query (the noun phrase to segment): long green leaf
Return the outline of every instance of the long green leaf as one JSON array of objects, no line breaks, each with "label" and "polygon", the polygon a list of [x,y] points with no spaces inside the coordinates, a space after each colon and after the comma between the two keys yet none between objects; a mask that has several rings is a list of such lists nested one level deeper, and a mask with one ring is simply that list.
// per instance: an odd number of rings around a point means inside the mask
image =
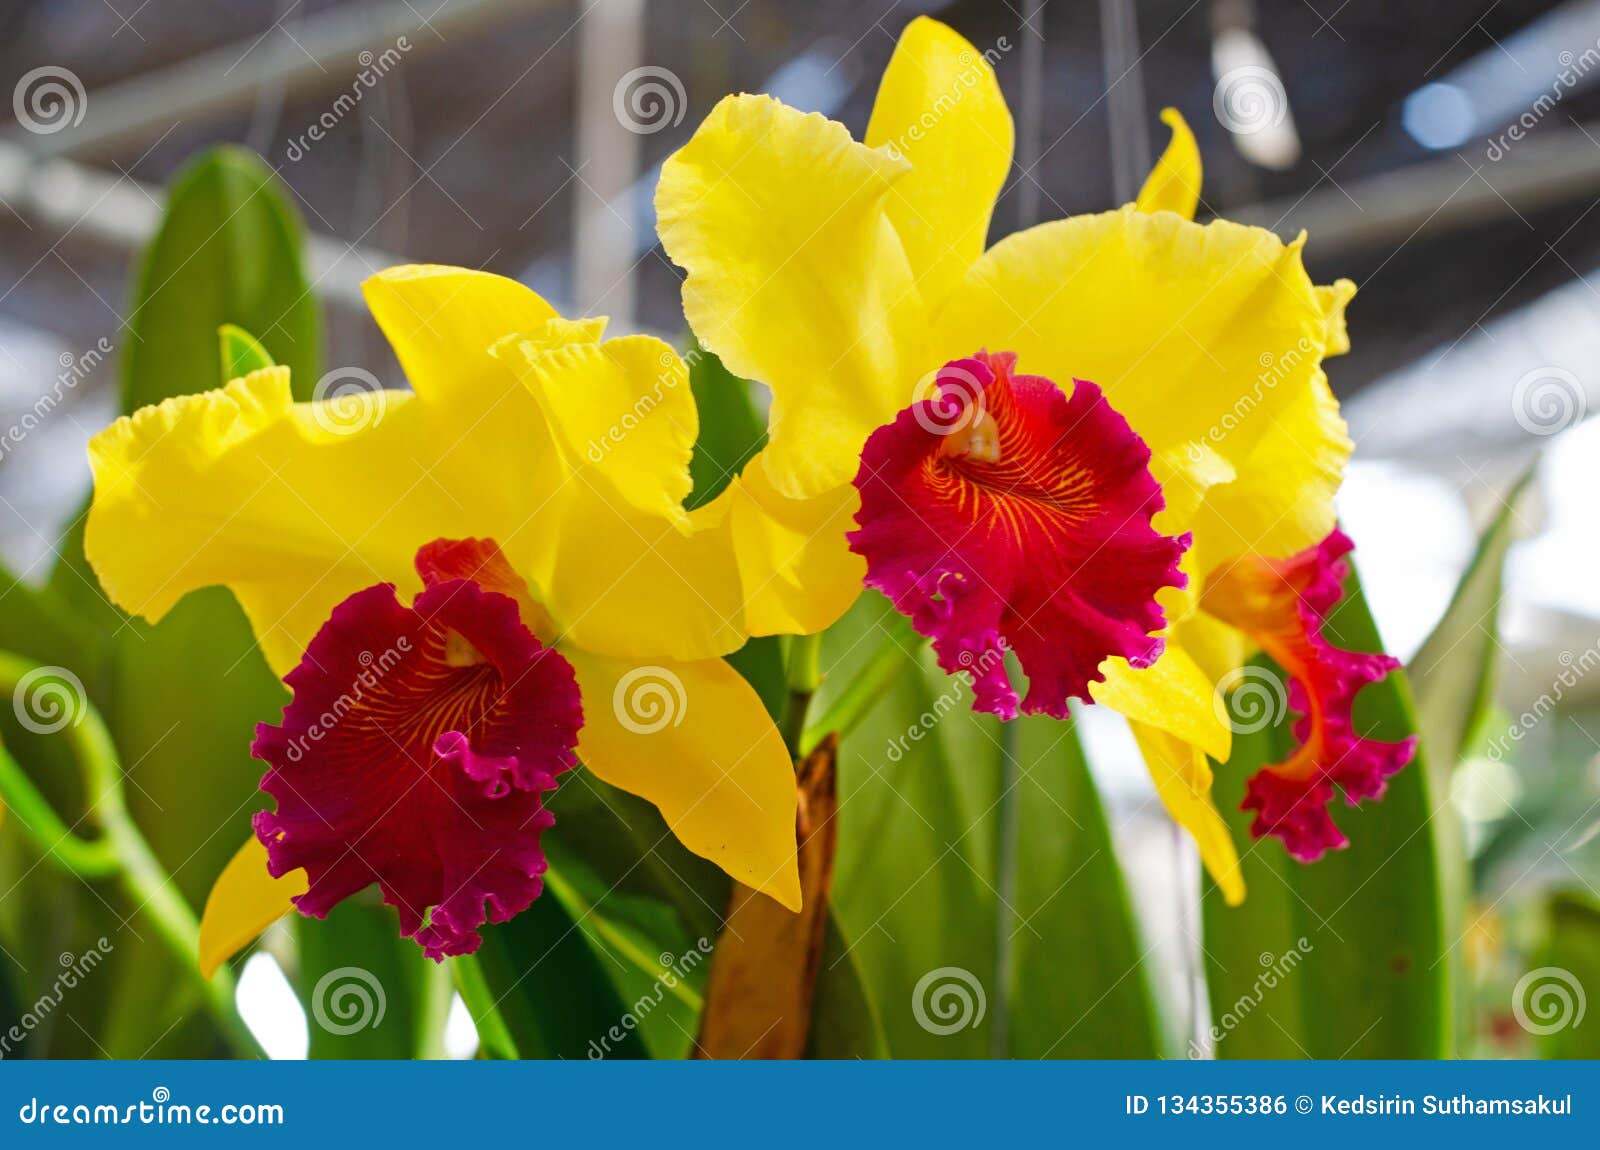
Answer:
[{"label": "long green leaf", "polygon": [[[1286,758],[1293,745],[1286,725],[1236,737],[1234,756],[1218,769],[1214,797],[1234,828],[1249,894],[1243,906],[1229,909],[1209,881],[1203,896],[1205,953],[1216,1054],[1223,1058],[1441,1058],[1453,1051],[1451,1004],[1455,937],[1450,933],[1441,885],[1440,821],[1454,816],[1434,789],[1421,755],[1391,780],[1385,798],[1354,809],[1341,806],[1335,814],[1352,845],[1307,866],[1293,861],[1276,840],[1251,841],[1248,814],[1239,810],[1247,778],[1264,765]],[[1406,678],[1398,672],[1364,690],[1356,709],[1357,726],[1378,738],[1399,739],[1415,732],[1416,726]],[[1380,650],[1380,639],[1353,571],[1344,598],[1324,630],[1341,647],[1370,651]]]},{"label": "long green leaf", "polygon": [[[888,1046],[896,1057],[989,1057],[1155,1056],[1164,1052],[1158,1011],[1141,960],[1143,952],[1105,820],[1069,724],[1040,719],[1018,724],[1014,800],[1019,804],[1014,879],[1003,878],[1001,838],[1007,746],[999,721],[973,714],[966,679],[946,676],[926,656],[894,677],[881,702],[842,745],[840,760],[840,851],[833,897],[840,924],[878,1006]],[[884,599],[868,595],[826,638],[823,662],[835,684],[847,683],[855,666],[872,658],[875,635],[896,633]]]},{"label": "long green leaf", "polygon": [[304,227],[270,170],[248,150],[224,146],[202,154],[174,178],[162,226],[144,254],[133,295],[132,332],[123,354],[123,406],[125,411],[217,386],[218,329],[233,324],[259,340],[274,362],[290,366],[296,397],[309,398],[316,383],[320,358],[320,315],[303,271]]},{"label": "long green leaf", "polygon": [[[1472,732],[1479,728],[1493,704],[1499,653],[1498,628],[1506,557],[1516,535],[1518,503],[1538,469],[1536,460],[1511,487],[1482,537],[1440,621],[1412,660],[1407,673],[1415,693],[1418,724],[1433,793],[1443,798],[1451,793],[1452,779]],[[1460,937],[1466,928],[1472,881],[1462,826],[1455,817],[1443,817],[1434,824],[1441,863],[1441,887],[1446,930],[1451,937]],[[1454,976],[1458,1034],[1469,1035],[1474,1031],[1474,1001],[1465,971],[1461,948],[1455,948],[1448,959]]]}]

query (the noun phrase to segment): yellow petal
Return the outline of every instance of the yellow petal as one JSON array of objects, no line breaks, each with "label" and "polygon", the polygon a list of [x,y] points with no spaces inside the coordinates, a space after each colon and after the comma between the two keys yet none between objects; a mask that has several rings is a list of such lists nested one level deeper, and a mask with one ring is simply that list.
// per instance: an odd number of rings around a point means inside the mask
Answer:
[{"label": "yellow petal", "polygon": [[866,563],[847,548],[846,533],[854,528],[859,496],[851,484],[805,500],[789,500],[773,489],[760,463],[752,461],[717,499],[726,503],[746,598],[745,621],[750,635],[813,634],[826,629],[846,612],[861,592]]},{"label": "yellow petal", "polygon": [[1211,488],[1194,522],[1198,568],[1208,574],[1242,553],[1283,559],[1319,542],[1335,527],[1334,500],[1353,446],[1325,376],[1318,370],[1309,387],[1297,391],[1231,481]]},{"label": "yellow petal", "polygon": [[490,353],[513,370],[540,405],[568,468],[588,473],[579,481],[609,485],[625,503],[687,527],[682,504],[692,488],[689,466],[698,429],[698,415],[684,363],[670,346],[654,337],[634,336],[601,343],[574,343],[550,349],[519,335],[498,342]]},{"label": "yellow petal", "polygon": [[986,245],[992,210],[1012,161],[1013,123],[989,60],[965,39],[941,22],[919,16],[904,30],[882,78],[864,140],[867,145],[910,160],[911,172],[896,182],[885,208],[902,242],[925,302],[932,309],[958,282]]},{"label": "yellow petal", "polygon": [[1327,356],[1346,354],[1350,349],[1345,313],[1347,305],[1356,293],[1356,285],[1348,279],[1340,279],[1332,285],[1316,287],[1317,298],[1323,307],[1327,326]]},{"label": "yellow petal", "polygon": [[273,878],[267,871],[267,850],[253,834],[224,868],[208,896],[199,929],[199,968],[204,978],[210,978],[219,966],[252,942],[270,925],[293,909],[292,899],[307,892],[308,886],[304,870],[294,870],[280,878]]},{"label": "yellow petal", "polygon": [[1208,676],[1179,642],[1169,639],[1161,657],[1149,668],[1135,670],[1122,658],[1107,659],[1101,668],[1106,679],[1089,687],[1092,699],[1133,720],[1162,731],[1199,748],[1222,762],[1230,756],[1232,731],[1215,701],[1215,680]]},{"label": "yellow petal", "polygon": [[1202,862],[1215,881],[1229,905],[1238,905],[1245,898],[1245,885],[1237,853],[1228,826],[1216,809],[1211,797],[1212,771],[1203,751],[1144,723],[1132,723],[1132,728],[1158,793],[1171,817],[1191,834],[1197,844]]},{"label": "yellow petal", "polygon": [[362,283],[369,309],[390,342],[415,392],[430,402],[481,403],[484,398],[515,388],[506,370],[489,359],[489,348],[507,334],[533,331],[560,316],[536,293],[516,281],[481,271],[437,265],[405,265],[384,270]]},{"label": "yellow petal", "polygon": [[733,878],[798,911],[801,902],[796,857],[796,786],[793,765],[777,730],[753,689],[722,660],[641,664],[598,656],[565,643],[559,648],[574,666],[583,696],[585,719],[578,750],[581,760],[602,780],[652,801],[685,847],[717,864]]},{"label": "yellow petal", "polygon": [[407,594],[420,588],[412,566],[415,550],[436,537],[496,537],[511,555],[550,548],[534,461],[480,448],[469,429],[399,391],[370,392],[322,404],[292,404],[286,367],[255,372],[220,390],[173,399],[119,420],[91,441],[89,453],[96,486],[86,529],[86,553],[109,597],[127,611],[155,621],[188,591],[218,583],[232,589],[249,617],[267,660],[280,675],[292,668],[333,607],[356,590],[389,580]]},{"label": "yellow petal", "polygon": [[[1193,612],[1173,628],[1172,637],[1193,660],[1208,680],[1218,683],[1242,666],[1254,649],[1254,645],[1243,632],[1203,610]],[[1213,755],[1221,762],[1228,756]]]},{"label": "yellow petal", "polygon": [[761,461],[775,489],[794,499],[819,494],[850,482],[867,436],[909,402],[918,379],[928,370],[918,347],[926,332],[925,316],[908,261],[885,209],[892,185],[910,170],[905,161],[855,142],[844,127],[816,114],[806,115],[763,96],[732,96],[720,101],[685,146],[665,162],[656,198],[660,234],[667,254],[688,273],[683,288],[683,309],[697,336],[734,374],[758,380],[772,390],[770,441]]},{"label": "yellow petal", "polygon": [[[1166,211],[1151,216],[1129,209],[1046,224],[1008,238],[990,249],[951,297],[936,325],[945,358],[983,347],[1018,351],[1020,369],[1061,380],[1093,379],[1165,466],[1188,473],[1191,486],[1205,491],[1217,478],[1219,460],[1241,473],[1254,450],[1320,383],[1320,363],[1330,337],[1330,318],[1300,261],[1301,240],[1287,246],[1269,232],[1221,221],[1199,226]],[[1308,517],[1315,503],[1331,514],[1320,468],[1298,468],[1275,479]],[[1203,553],[1208,543],[1196,534],[1195,546]],[[1315,426],[1298,420],[1296,430]]]},{"label": "yellow petal", "polygon": [[1161,119],[1172,131],[1168,145],[1139,192],[1135,205],[1139,212],[1170,211],[1189,221],[1194,218],[1200,197],[1202,178],[1201,156],[1193,135],[1180,113],[1171,107],[1162,110]]}]

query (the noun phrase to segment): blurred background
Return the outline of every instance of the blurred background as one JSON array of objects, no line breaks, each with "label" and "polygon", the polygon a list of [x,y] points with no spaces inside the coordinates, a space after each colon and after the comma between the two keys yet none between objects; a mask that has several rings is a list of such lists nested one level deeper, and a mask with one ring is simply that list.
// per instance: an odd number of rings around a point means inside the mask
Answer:
[{"label": "blurred background", "polygon": [[[1388,649],[1410,661],[1437,621],[1514,479],[1542,454],[1539,477],[1514,511],[1504,589],[1479,621],[1497,652],[1496,711],[1467,749],[1454,791],[1476,864],[1475,934],[1492,954],[1520,929],[1518,915],[1558,887],[1596,892],[1600,786],[1590,714],[1600,698],[1600,577],[1593,493],[1600,489],[1600,431],[1584,417],[1600,407],[1600,3],[1593,0],[1282,0],[967,0],[945,3],[880,0],[235,0],[58,0],[10,3],[0,14],[0,78],[14,99],[0,135],[0,429],[34,423],[0,451],[0,558],[25,581],[41,581],[88,488],[83,444],[118,411],[116,366],[130,332],[126,301],[135,257],[159,224],[164,186],[198,149],[228,141],[254,150],[274,171],[306,222],[308,271],[324,320],[327,364],[360,364],[395,386],[403,381],[359,299],[359,280],[390,263],[437,260],[519,277],[570,313],[609,313],[614,327],[682,336],[677,271],[652,241],[656,168],[725,92],[762,91],[864,130],[879,75],[905,22],[926,12],[951,24],[990,55],[1018,123],[1017,165],[997,210],[994,232],[1125,202],[1166,140],[1157,112],[1177,106],[1198,135],[1206,170],[1202,211],[1310,237],[1306,259],[1317,282],[1353,278],[1352,353],[1328,365],[1359,448],[1341,507]],[[1168,829],[1118,720],[1085,724],[1131,884],[1179,994],[1199,943],[1171,908],[1192,886],[1195,864]],[[1531,711],[1539,718],[1513,747],[1502,735]]]}]

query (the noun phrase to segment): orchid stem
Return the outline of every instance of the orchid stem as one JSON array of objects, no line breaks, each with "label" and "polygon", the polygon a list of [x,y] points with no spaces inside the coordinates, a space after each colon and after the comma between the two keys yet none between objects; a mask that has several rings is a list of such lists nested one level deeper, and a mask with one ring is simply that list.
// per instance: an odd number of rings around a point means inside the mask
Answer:
[{"label": "orchid stem", "polygon": [[[100,839],[82,840],[67,826],[13,758],[0,749],[0,794],[43,854],[64,869],[84,879],[117,877],[141,912],[145,913],[162,939],[195,978],[226,1038],[244,1056],[263,1059],[266,1055],[237,1011],[234,979],[225,968],[208,981],[198,969],[198,921],[129,814],[122,791],[123,776],[114,742],[96,708],[74,687],[65,695],[58,689],[45,698],[66,708],[69,697],[73,713],[52,711],[42,733],[64,732],[83,775],[88,810],[102,831]],[[8,652],[0,652],[0,693],[12,694],[20,714],[26,703],[16,696],[24,686],[52,677],[47,669]]]},{"label": "orchid stem", "polygon": [[797,635],[790,643],[786,665],[786,674],[789,692],[784,715],[783,733],[785,743],[792,757],[797,760],[802,757],[802,736],[812,698],[822,679],[820,664],[821,634]]}]

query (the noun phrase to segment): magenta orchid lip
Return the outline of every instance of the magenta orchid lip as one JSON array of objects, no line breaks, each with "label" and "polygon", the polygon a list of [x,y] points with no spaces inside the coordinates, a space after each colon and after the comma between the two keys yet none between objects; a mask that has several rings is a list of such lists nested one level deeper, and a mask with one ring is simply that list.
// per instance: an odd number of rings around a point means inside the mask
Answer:
[{"label": "magenta orchid lip", "polygon": [[[507,921],[540,895],[546,866],[539,835],[554,821],[543,802],[560,774],[574,766],[583,708],[572,669],[560,654],[544,646],[523,621],[516,599],[466,578],[444,578],[438,556],[462,548],[441,540],[419,553],[418,566],[428,584],[409,607],[398,602],[393,585],[382,584],[357,592],[338,606],[285,681],[294,693],[280,725],[260,725],[252,753],[270,765],[260,786],[277,800],[276,810],[259,812],[253,821],[275,877],[304,868],[310,887],[293,901],[301,913],[321,918],[339,902],[374,883],[399,914],[400,930],[436,959],[475,952],[483,923]],[[405,654],[378,677],[371,670],[373,649],[400,650]],[[494,572],[498,548],[484,543],[478,565]]]},{"label": "magenta orchid lip", "polygon": [[855,482],[862,500],[850,546],[867,561],[866,584],[883,592],[932,642],[942,668],[974,676],[974,708],[1011,719],[1020,708],[997,651],[1013,650],[1030,683],[1020,711],[1066,717],[1069,698],[1085,699],[1106,658],[1123,657],[1134,667],[1149,667],[1161,655],[1164,616],[1155,594],[1187,583],[1177,565],[1189,539],[1163,536],[1150,520],[1165,504],[1149,469],[1150,451],[1092,382],[1074,381],[1070,397],[1050,379],[1017,373],[1014,354],[980,352],[971,358],[949,362],[936,374],[937,393],[908,407],[869,438]]}]

